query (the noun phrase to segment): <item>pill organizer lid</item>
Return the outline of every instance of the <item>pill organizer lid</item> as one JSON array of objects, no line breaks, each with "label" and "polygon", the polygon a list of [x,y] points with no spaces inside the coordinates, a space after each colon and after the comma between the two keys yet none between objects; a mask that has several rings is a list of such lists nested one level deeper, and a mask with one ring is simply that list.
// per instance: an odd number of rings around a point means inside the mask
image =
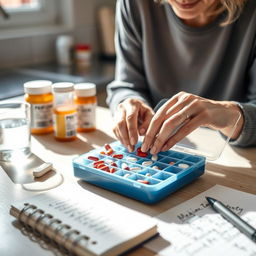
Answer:
[{"label": "pill organizer lid", "polygon": [[221,134],[219,131],[215,130],[205,127],[200,127],[195,130],[182,140],[179,142],[173,147],[171,149],[178,151],[187,153],[195,155],[205,156],[207,160],[215,160],[219,158],[224,149],[226,145],[229,141],[237,124],[238,120],[235,123],[231,133],[230,136],[227,137]]}]

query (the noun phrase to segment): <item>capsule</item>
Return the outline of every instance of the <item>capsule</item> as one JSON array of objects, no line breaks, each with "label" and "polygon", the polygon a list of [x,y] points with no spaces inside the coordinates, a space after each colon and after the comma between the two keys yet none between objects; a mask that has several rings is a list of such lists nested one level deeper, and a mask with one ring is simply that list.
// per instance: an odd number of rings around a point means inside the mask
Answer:
[{"label": "capsule", "polygon": [[114,167],[110,168],[109,172],[112,173],[116,172],[116,168],[112,168]]},{"label": "capsule", "polygon": [[141,165],[145,166],[149,166],[154,163],[151,161],[145,161],[141,163],[143,164]]},{"label": "capsule", "polygon": [[123,157],[123,155],[121,154],[115,154],[111,157],[115,158],[120,159],[124,158]]},{"label": "capsule", "polygon": [[151,160],[156,161],[158,160],[158,155],[156,154],[154,155],[152,155]]},{"label": "capsule", "polygon": [[144,184],[149,184],[149,181],[145,180],[141,180],[139,179],[136,181]]},{"label": "capsule", "polygon": [[126,159],[128,160],[126,161],[135,162],[137,161],[137,158],[133,157],[127,157]]},{"label": "capsule", "polygon": [[112,149],[110,145],[109,144],[105,144],[104,146],[107,151],[110,149]]},{"label": "capsule", "polygon": [[92,156],[88,156],[88,159],[94,161],[98,161],[100,159],[98,157]]}]

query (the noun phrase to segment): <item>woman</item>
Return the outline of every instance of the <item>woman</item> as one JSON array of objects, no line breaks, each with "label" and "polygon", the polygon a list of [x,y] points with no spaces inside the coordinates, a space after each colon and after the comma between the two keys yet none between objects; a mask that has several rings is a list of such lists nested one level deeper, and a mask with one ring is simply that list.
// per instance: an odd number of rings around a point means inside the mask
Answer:
[{"label": "woman", "polygon": [[[116,124],[114,128],[115,135],[131,152],[138,139],[138,135],[145,135],[142,151],[149,150],[153,154],[166,150],[199,126],[206,126],[215,128],[225,135],[230,135],[234,125],[237,121],[237,125],[231,139],[232,145],[245,146],[256,145],[256,64],[255,60],[256,50],[255,44],[256,28],[256,0],[177,0],[159,1],[163,4],[156,3],[151,0],[118,0],[117,5],[116,22],[117,26],[116,41],[117,62],[115,80],[108,87],[108,102],[115,115]],[[163,98],[170,98],[155,114],[152,108]],[[177,127],[182,127],[175,133]]]}]

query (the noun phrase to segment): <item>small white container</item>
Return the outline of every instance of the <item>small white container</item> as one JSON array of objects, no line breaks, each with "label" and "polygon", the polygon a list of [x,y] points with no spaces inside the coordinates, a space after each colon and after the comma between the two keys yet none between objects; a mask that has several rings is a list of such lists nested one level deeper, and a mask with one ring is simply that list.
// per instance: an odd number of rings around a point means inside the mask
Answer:
[{"label": "small white container", "polygon": [[72,37],[67,35],[62,35],[58,37],[56,41],[56,55],[58,64],[64,66],[68,66],[72,64],[72,50],[74,43],[74,41]]}]

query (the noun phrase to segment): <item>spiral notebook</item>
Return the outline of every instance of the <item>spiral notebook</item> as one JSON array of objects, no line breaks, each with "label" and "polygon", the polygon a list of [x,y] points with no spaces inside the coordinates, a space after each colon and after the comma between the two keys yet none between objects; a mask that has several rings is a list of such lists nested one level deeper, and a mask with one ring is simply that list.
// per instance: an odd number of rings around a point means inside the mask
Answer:
[{"label": "spiral notebook", "polygon": [[151,217],[125,207],[85,190],[77,185],[65,185],[46,193],[35,196],[21,202],[14,203],[11,207],[10,214],[16,218],[33,231],[55,242],[62,248],[64,248],[72,254],[79,255],[118,255],[139,244],[157,234],[157,230],[156,221]]}]

